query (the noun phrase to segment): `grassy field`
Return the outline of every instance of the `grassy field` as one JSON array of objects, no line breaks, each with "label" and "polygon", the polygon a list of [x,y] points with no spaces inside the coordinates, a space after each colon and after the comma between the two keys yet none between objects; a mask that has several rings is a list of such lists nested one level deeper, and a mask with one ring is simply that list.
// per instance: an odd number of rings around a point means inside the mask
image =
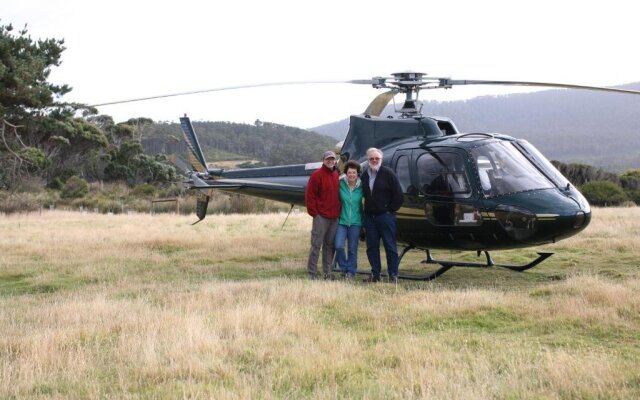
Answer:
[{"label": "grassy field", "polygon": [[[374,284],[310,281],[304,277],[311,219],[304,214],[292,215],[283,230],[284,214],[213,216],[192,227],[195,218],[170,215],[104,215],[56,212],[0,217],[0,398],[114,398],[123,399],[190,398],[322,398],[410,399],[415,398],[476,399],[627,399],[640,397],[640,208],[595,209],[593,223],[577,237],[537,249],[496,253],[496,261],[521,262],[538,250],[555,251],[557,255],[523,274],[497,269],[454,269],[431,283]],[[400,269],[419,268],[421,253],[409,254]],[[439,252],[440,259],[461,255]],[[361,251],[361,267],[367,262]]]}]

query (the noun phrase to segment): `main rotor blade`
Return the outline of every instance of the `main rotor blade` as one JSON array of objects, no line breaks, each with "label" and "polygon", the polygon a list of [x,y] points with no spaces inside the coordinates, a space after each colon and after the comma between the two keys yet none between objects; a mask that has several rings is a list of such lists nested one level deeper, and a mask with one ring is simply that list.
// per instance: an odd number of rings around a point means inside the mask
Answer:
[{"label": "main rotor blade", "polygon": [[345,81],[301,81],[277,82],[253,84],[230,86],[220,87],[200,90],[181,92],[159,95],[127,99],[101,103],[89,105],[91,107],[95,107],[119,104],[144,101],[162,98],[181,96],[220,91],[253,88],[260,87],[290,85],[315,84],[338,84],[342,83],[355,84],[372,84],[378,81],[373,80],[347,80]]},{"label": "main rotor blade", "polygon": [[580,85],[556,83],[519,81],[507,81],[485,80],[456,80],[445,78],[440,78],[440,87],[449,87],[455,85],[500,85],[523,86],[532,86],[556,88],[578,89],[602,91],[640,95],[640,91],[634,90],[605,87]]},{"label": "main rotor blade", "polygon": [[397,90],[392,90],[382,93],[375,97],[373,101],[372,101],[364,112],[365,115],[376,116],[380,116],[386,106],[389,102],[395,95],[400,92]]}]

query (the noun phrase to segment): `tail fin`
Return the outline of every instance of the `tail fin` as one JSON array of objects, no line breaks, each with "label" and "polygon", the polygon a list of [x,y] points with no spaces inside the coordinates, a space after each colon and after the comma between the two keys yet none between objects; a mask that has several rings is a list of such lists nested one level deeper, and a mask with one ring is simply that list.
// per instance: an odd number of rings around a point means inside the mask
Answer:
[{"label": "tail fin", "polygon": [[[187,156],[192,169],[198,173],[208,176],[209,170],[197,137],[194,129],[189,118],[185,115],[184,117],[180,118],[181,126],[185,141],[189,150]],[[201,221],[206,217],[208,204],[211,198],[212,190],[208,189],[205,193],[202,189],[196,205],[196,214],[199,220],[194,223],[195,224]],[[204,185],[204,183],[198,175],[198,174],[191,175],[192,182],[198,182]]]},{"label": "tail fin", "polygon": [[188,156],[189,161],[193,170],[202,173],[207,173],[208,171],[207,163],[202,152],[199,142],[189,118],[186,115],[180,118],[181,125],[184,138],[189,149]]},{"label": "tail fin", "polygon": [[196,214],[199,220],[193,223],[191,224],[194,225],[200,222],[206,217],[208,205],[210,200],[210,195],[206,195],[202,194],[201,195],[197,200],[196,207]]}]

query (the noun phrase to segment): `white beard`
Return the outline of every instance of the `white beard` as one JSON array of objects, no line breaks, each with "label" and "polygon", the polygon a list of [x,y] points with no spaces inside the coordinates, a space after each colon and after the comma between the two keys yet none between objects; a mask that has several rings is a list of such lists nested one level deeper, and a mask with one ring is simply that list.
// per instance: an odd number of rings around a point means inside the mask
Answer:
[{"label": "white beard", "polygon": [[381,164],[379,164],[375,166],[371,165],[369,165],[369,167],[373,172],[377,173],[379,171]]}]

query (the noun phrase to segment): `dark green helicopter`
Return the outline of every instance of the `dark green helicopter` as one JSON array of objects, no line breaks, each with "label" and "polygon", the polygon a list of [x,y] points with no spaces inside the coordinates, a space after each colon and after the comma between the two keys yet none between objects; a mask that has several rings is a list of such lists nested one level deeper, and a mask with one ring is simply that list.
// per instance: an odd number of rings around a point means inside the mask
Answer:
[{"label": "dark green helicopter", "polygon": [[[591,209],[585,198],[536,148],[527,141],[496,133],[461,133],[449,118],[423,116],[416,100],[420,90],[452,87],[456,85],[514,85],[596,90],[640,95],[638,91],[611,88],[537,82],[470,80],[428,77],[418,72],[394,73],[390,78],[378,77],[368,80],[354,80],[343,83],[369,84],[376,88],[391,89],[376,97],[362,115],[351,116],[349,131],[339,151],[340,162],[356,160],[367,169],[366,150],[371,147],[379,148],[384,154],[384,164],[396,172],[404,193],[404,204],[397,214],[399,243],[405,245],[399,260],[411,249],[426,250],[425,263],[440,265],[435,271],[424,275],[401,275],[400,279],[431,280],[453,267],[482,267],[497,266],[516,271],[531,269],[554,253],[539,252],[537,258],[524,265],[496,264],[488,251],[529,247],[550,243],[572,236],[586,228],[591,218]],[[191,152],[189,156],[193,169],[189,174],[188,187],[203,191],[196,210],[200,221],[205,218],[207,205],[214,189],[238,193],[304,206],[304,192],[309,177],[322,163],[316,163],[235,170],[209,169],[190,120],[186,116],[180,119],[184,136]],[[432,257],[431,249],[467,250],[485,253],[486,262],[437,260]],[[405,99],[397,117],[379,117],[391,98],[400,93],[405,93]],[[243,88],[230,87],[206,90],[210,91]]]}]

